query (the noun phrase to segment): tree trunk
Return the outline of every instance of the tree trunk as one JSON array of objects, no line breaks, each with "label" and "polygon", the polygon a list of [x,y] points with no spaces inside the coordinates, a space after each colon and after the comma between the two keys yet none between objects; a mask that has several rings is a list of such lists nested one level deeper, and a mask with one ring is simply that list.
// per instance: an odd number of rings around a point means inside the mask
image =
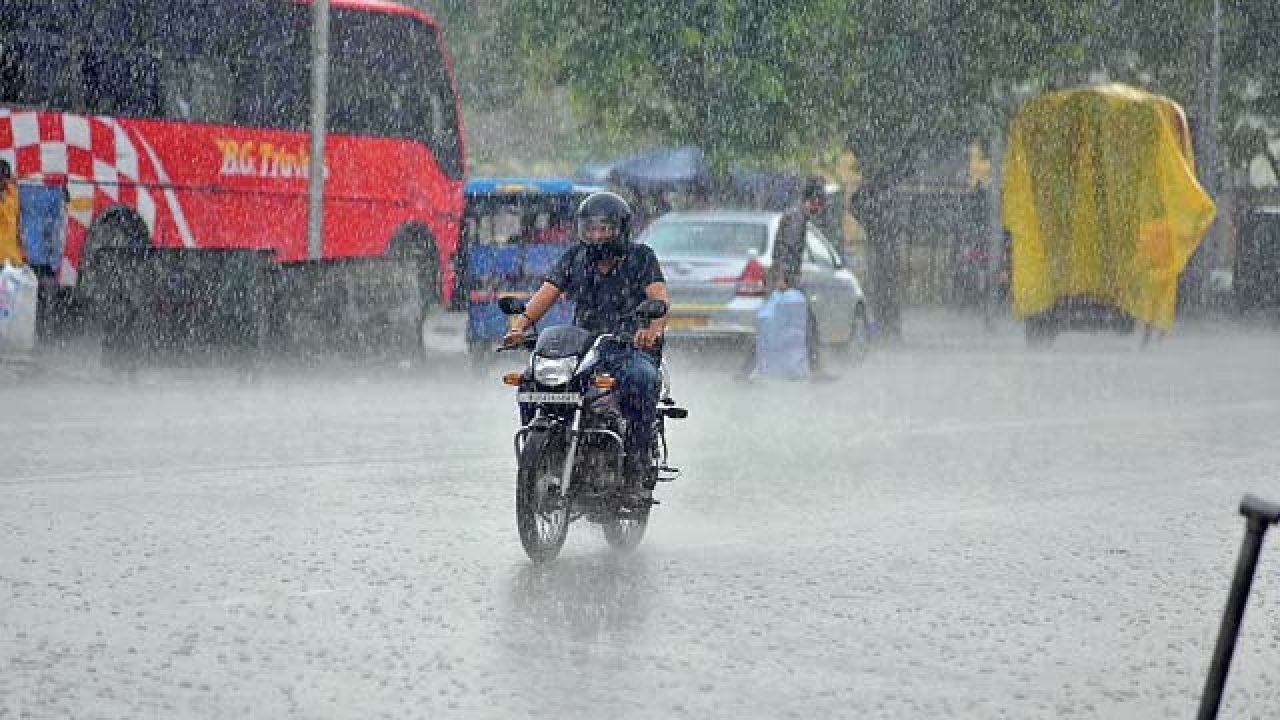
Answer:
[{"label": "tree trunk", "polygon": [[868,181],[851,198],[851,212],[865,227],[869,274],[866,281],[872,311],[879,325],[881,337],[890,340],[901,340],[902,328],[900,301],[900,286],[899,229],[895,221],[893,188],[889,185]]}]

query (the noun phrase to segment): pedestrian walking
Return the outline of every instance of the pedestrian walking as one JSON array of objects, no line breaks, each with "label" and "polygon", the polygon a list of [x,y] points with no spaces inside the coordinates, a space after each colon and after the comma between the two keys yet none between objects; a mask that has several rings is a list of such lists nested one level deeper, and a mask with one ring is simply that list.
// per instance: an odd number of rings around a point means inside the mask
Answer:
[{"label": "pedestrian walking", "polygon": [[[790,296],[800,293],[788,293],[793,290],[802,291],[802,275],[809,223],[814,221],[826,208],[826,181],[821,177],[811,176],[804,182],[799,203],[781,216],[768,279],[770,293],[781,293]],[[807,327],[801,332],[785,333],[790,338],[804,337],[807,347],[809,378],[811,382],[830,382],[836,378],[825,371],[821,356],[815,317],[806,299],[803,317],[807,318]],[[749,376],[756,370],[759,349],[749,354],[744,370],[745,375]],[[766,306],[772,310],[775,303],[766,300]],[[785,317],[793,317],[789,312]]]}]

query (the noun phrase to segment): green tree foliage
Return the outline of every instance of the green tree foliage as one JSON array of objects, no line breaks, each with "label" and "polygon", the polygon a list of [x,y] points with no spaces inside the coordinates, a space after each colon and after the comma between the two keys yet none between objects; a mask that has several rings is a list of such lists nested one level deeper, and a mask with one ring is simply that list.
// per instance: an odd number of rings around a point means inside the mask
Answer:
[{"label": "green tree foliage", "polygon": [[510,18],[511,0],[415,0],[410,3],[432,15],[440,24],[451,55],[461,103],[471,172],[478,175],[507,174],[555,174],[567,172],[581,161],[609,154],[610,149],[602,148],[596,133],[583,132],[582,125],[566,101],[567,87],[538,84],[525,75],[529,68],[516,60],[515,46],[503,33],[504,21]]},{"label": "green tree foliage", "polygon": [[[986,2],[857,0],[617,0],[613,1],[503,0],[501,39],[536,88],[567,85],[583,118],[618,137],[661,137],[669,142],[698,144],[716,157],[776,161],[802,160],[836,142],[853,147],[864,173],[890,178],[907,174],[918,159],[1005,126],[1018,93],[1078,84],[1102,77],[1137,84],[1174,97],[1195,116],[1204,105],[1211,0],[1175,0],[1154,4],[1137,0],[990,0]],[[1247,115],[1276,117],[1280,100],[1280,63],[1274,62],[1280,33],[1277,5],[1256,0],[1224,0],[1223,122],[1226,137]]]},{"label": "green tree foliage", "polygon": [[1257,0],[1224,0],[1226,15],[1223,25],[1223,79],[1224,89],[1222,123],[1220,127],[1229,140],[1230,157],[1233,165],[1239,167],[1260,153],[1266,155],[1276,176],[1280,178],[1280,160],[1267,144],[1280,138],[1280,10],[1279,4]]},{"label": "green tree foliage", "polygon": [[504,0],[436,0],[430,3],[419,1],[414,5],[433,15],[441,25],[453,61],[455,76],[466,110],[474,112],[486,112],[514,101],[520,94],[521,76],[518,68],[512,68],[501,48],[498,36],[499,18],[505,15],[507,4]]},{"label": "green tree foliage", "polygon": [[673,142],[697,144],[718,162],[741,156],[767,160],[788,157],[834,133],[845,85],[856,81],[847,63],[855,22],[843,3],[830,0],[793,0],[789,2],[738,2],[734,0],[652,0],[645,2],[570,2],[566,0],[514,0],[505,31],[538,85],[565,84],[572,88],[578,109],[591,121],[614,134],[656,134]]}]

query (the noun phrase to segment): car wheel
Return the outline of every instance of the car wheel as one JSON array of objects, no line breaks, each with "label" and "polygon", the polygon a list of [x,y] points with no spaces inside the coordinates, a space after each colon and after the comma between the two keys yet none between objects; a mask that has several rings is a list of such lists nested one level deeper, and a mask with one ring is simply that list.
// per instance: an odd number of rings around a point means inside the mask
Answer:
[{"label": "car wheel", "polygon": [[848,341],[842,346],[842,350],[849,362],[853,365],[859,365],[865,360],[871,349],[872,340],[870,323],[864,305],[858,304],[855,308],[850,337]]},{"label": "car wheel", "polygon": [[1042,350],[1051,347],[1059,329],[1054,312],[1050,311],[1042,314],[1029,317],[1025,320],[1025,333],[1027,346],[1032,349]]}]

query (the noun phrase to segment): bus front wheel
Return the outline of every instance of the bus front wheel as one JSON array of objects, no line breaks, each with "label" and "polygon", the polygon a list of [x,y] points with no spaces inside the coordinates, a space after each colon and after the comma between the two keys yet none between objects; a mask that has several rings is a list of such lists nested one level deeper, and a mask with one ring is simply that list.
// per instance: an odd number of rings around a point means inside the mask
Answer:
[{"label": "bus front wheel", "polygon": [[150,234],[146,225],[138,215],[128,208],[116,207],[107,210],[92,223],[87,235],[81,257],[77,284],[79,299],[86,308],[89,317],[97,323],[110,322],[115,309],[123,310],[120,294],[124,271],[118,262],[119,256],[109,250],[128,248],[147,248],[150,244]]}]

